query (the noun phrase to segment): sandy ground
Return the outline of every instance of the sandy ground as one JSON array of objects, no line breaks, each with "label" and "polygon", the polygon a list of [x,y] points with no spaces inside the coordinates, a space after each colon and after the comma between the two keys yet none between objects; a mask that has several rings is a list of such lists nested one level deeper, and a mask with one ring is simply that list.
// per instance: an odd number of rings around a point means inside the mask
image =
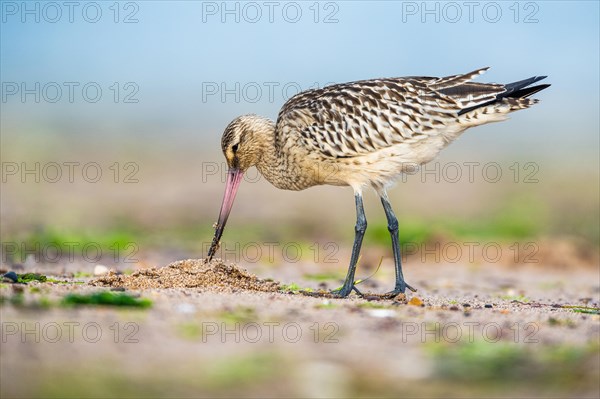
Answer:
[{"label": "sandy ground", "polygon": [[[200,284],[196,286],[180,285],[176,288],[123,284],[154,275],[148,271],[111,277],[113,284],[129,288],[99,287],[109,283],[91,285],[92,277],[73,277],[70,273],[54,276],[58,282],[1,285],[2,347],[0,368],[2,397],[196,397],[200,396],[307,397],[522,397],[598,397],[600,393],[600,281],[598,268],[548,268],[540,264],[510,267],[496,265],[440,264],[409,264],[404,268],[407,281],[419,291],[407,294],[406,300],[368,300],[354,295],[346,299],[311,297],[297,292],[297,288],[331,289],[341,285],[341,280],[316,278],[314,272],[344,274],[342,265],[319,266],[301,263],[277,266],[247,265],[250,270],[222,283],[227,289]],[[150,299],[153,307],[142,309],[58,305],[64,294],[112,290]],[[360,286],[364,291],[384,293],[393,286],[393,274],[387,261],[378,274]],[[269,288],[258,292],[255,285],[246,284],[252,273],[263,279]],[[39,272],[57,271],[56,265],[46,269],[38,264]],[[286,286],[282,291],[271,289],[277,281]],[[14,299],[21,293],[22,301]]]}]

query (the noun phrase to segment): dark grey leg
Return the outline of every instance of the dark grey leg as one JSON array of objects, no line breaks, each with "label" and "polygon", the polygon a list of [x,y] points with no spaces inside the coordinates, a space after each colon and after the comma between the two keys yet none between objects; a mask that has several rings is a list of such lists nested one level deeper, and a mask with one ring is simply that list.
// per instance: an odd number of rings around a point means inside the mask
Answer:
[{"label": "dark grey leg", "polygon": [[387,198],[385,194],[380,196],[386,215],[388,223],[388,229],[391,235],[393,252],[394,257],[396,277],[394,290],[388,294],[397,294],[404,293],[406,288],[409,288],[412,292],[417,291],[407,284],[404,280],[401,261],[401,254],[398,233],[398,221]]},{"label": "dark grey leg", "polygon": [[360,294],[360,292],[354,287],[354,278],[358,259],[363,239],[367,226],[367,222],[363,207],[362,194],[360,193],[355,193],[355,199],[357,218],[355,229],[355,236],[348,273],[343,286],[339,291],[335,291],[333,292],[342,297],[348,296],[353,289]]}]

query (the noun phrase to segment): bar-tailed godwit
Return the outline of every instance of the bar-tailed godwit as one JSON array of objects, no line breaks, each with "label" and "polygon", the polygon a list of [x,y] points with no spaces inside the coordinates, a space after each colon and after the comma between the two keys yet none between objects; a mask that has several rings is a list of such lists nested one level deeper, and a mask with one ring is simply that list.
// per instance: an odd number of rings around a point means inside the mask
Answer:
[{"label": "bar-tailed godwit", "polygon": [[300,93],[289,99],[280,111],[276,122],[256,115],[243,115],[234,120],[225,128],[221,144],[229,168],[224,196],[214,237],[207,258],[212,259],[218,247],[244,172],[254,165],[264,177],[278,189],[299,190],[322,184],[353,187],[357,217],[355,229],[355,238],[346,279],[341,289],[335,293],[344,298],[354,289],[354,276],[362,242],[367,226],[362,197],[364,187],[372,187],[380,197],[387,219],[392,242],[396,276],[395,287],[390,295],[404,293],[406,288],[415,290],[405,282],[402,271],[397,219],[389,202],[386,190],[405,172],[430,161],[444,148],[468,128],[505,119],[510,112],[530,107],[538,101],[528,97],[550,85],[530,85],[546,77],[539,76],[508,84],[475,83],[471,80],[489,68],[484,68],[469,73],[439,78],[433,77],[410,77],[367,80],[333,85]]}]

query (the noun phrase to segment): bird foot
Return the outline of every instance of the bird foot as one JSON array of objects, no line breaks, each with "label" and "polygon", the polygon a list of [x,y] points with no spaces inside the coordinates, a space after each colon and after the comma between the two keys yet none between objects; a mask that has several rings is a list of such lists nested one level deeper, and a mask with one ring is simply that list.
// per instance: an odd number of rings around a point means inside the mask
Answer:
[{"label": "bird foot", "polygon": [[362,297],[363,295],[356,287],[353,283],[349,288],[345,285],[338,289],[332,290],[331,293],[333,296],[341,298],[345,298],[353,291],[355,291],[358,295]]},{"label": "bird foot", "polygon": [[384,294],[385,297],[392,298],[397,296],[400,294],[404,294],[407,287],[410,291],[414,292],[417,292],[417,290],[411,286],[404,282],[402,283],[404,284],[398,285],[396,286],[394,290],[391,291]]}]

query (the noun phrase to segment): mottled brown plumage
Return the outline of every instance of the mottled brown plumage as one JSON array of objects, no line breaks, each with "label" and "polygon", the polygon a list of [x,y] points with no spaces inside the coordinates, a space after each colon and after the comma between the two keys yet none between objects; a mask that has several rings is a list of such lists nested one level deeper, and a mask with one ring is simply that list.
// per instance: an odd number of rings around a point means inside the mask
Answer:
[{"label": "mottled brown plumage", "polygon": [[[276,187],[289,190],[299,190],[322,184],[352,186],[357,200],[357,214],[362,214],[362,189],[370,185],[381,196],[392,233],[397,229],[397,222],[387,200],[386,190],[404,172],[430,161],[444,148],[468,128],[505,119],[510,112],[527,108],[538,101],[528,97],[550,85],[528,86],[546,77],[536,77],[509,84],[473,83],[472,79],[488,69],[484,68],[466,74],[443,77],[414,77],[375,79],[333,85],[300,93],[287,101],[280,111],[276,122],[256,115],[240,116],[228,125],[222,137],[222,149],[230,169],[230,176],[216,234],[209,255],[214,254],[232,204],[241,173],[255,165],[262,175]],[[349,274],[341,294],[346,296],[353,287],[352,282],[359,246],[357,222],[357,234]],[[397,278],[397,290],[402,293],[407,284],[398,280],[401,275],[399,248],[394,244]]]},{"label": "mottled brown plumage", "polygon": [[[254,165],[275,186],[283,189],[298,190],[320,184],[349,185],[358,190],[369,185],[380,191],[394,182],[403,171],[428,162],[467,128],[504,119],[509,112],[528,107],[538,101],[529,98],[499,97],[506,92],[505,85],[474,83],[469,80],[488,69],[443,78],[423,77],[412,77],[368,80],[334,85],[319,89],[305,91],[293,97],[283,105],[276,122],[254,115],[240,116],[226,128],[222,141],[222,148],[230,167],[240,166],[242,170]],[[460,115],[461,110],[492,102],[494,102]],[[236,152],[231,150],[237,144]]]}]

